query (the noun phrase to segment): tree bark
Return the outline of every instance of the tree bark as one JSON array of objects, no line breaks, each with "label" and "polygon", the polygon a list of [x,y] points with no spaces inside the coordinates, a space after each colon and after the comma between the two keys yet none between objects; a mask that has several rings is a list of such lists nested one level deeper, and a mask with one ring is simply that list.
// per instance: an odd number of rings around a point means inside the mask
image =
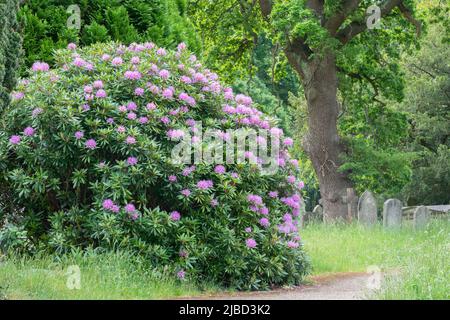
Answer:
[{"label": "tree bark", "polygon": [[311,160],[318,178],[325,221],[327,222],[347,218],[347,205],[344,199],[348,188],[352,188],[352,183],[345,174],[337,171],[342,162],[340,156],[345,150],[338,133],[337,124],[339,109],[339,104],[337,100],[337,87],[338,83],[336,63],[334,55],[330,53],[312,59],[306,63],[291,50],[286,53],[291,64],[301,76],[308,108],[308,121],[309,131],[303,142],[304,148]]}]

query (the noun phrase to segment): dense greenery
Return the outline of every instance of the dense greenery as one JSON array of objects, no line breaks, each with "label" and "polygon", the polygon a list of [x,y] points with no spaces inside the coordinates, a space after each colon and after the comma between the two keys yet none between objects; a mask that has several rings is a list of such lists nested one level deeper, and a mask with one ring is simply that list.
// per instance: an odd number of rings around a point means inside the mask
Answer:
[{"label": "dense greenery", "polygon": [[80,10],[80,30],[73,28],[68,28],[68,21],[72,22],[73,11],[67,9],[75,3],[70,0],[59,1],[51,0],[31,0],[24,3],[19,14],[24,24],[24,32],[25,66],[29,67],[36,60],[53,62],[53,50],[64,48],[72,41],[81,45],[88,45],[98,42],[117,41],[127,44],[138,42],[152,41],[162,46],[174,48],[180,42],[185,41],[195,53],[200,50],[200,41],[186,15],[187,0],[84,0],[76,2]]},{"label": "dense greenery", "polygon": [[[302,249],[298,229],[303,183],[295,178],[299,164],[289,156],[288,148],[293,142],[283,136],[282,130],[274,126],[271,119],[253,107],[251,98],[233,92],[219,83],[216,75],[204,67],[180,44],[177,51],[167,51],[150,43],[126,46],[111,43],[94,45],[77,51],[74,44],[56,54],[57,69],[50,70],[47,64],[40,62],[33,64],[31,77],[21,81],[17,89],[21,94],[3,114],[0,132],[0,181],[8,191],[6,215],[8,222],[0,233],[0,245],[7,250],[30,250],[48,249],[64,253],[75,247],[94,247],[103,249],[126,248],[145,256],[157,267],[167,266],[181,277],[187,276],[243,289],[262,289],[274,285],[298,283],[309,268]],[[191,141],[190,133],[199,130],[194,121],[202,121],[204,129],[213,129],[219,135],[229,129],[268,129],[281,138],[284,144],[276,163],[279,168],[272,174],[262,174],[259,164],[241,163],[214,166],[204,162],[191,166],[175,163],[170,154],[180,139]],[[209,149],[216,143],[205,138],[194,145]],[[245,157],[256,157],[250,151]]]},{"label": "dense greenery", "polygon": [[19,25],[17,20],[18,2],[17,0],[2,0],[0,3],[0,112],[9,104],[10,100],[9,95],[16,85],[16,75],[19,65],[21,49],[21,44],[22,40],[19,31]]}]

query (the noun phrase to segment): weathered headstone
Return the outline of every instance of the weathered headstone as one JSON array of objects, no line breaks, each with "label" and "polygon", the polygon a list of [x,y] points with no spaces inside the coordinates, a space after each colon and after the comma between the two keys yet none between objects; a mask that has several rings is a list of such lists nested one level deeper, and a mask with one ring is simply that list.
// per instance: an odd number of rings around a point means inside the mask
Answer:
[{"label": "weathered headstone", "polygon": [[429,222],[431,215],[430,211],[427,207],[423,206],[417,207],[414,213],[414,228],[418,229],[426,227]]},{"label": "weathered headstone", "polygon": [[383,212],[383,225],[388,228],[400,228],[402,224],[402,203],[400,200],[396,199],[389,199],[384,203]]},{"label": "weathered headstone", "polygon": [[377,205],[376,200],[373,194],[369,191],[365,191],[361,196],[358,203],[358,220],[362,225],[369,226],[376,224],[377,220]]}]

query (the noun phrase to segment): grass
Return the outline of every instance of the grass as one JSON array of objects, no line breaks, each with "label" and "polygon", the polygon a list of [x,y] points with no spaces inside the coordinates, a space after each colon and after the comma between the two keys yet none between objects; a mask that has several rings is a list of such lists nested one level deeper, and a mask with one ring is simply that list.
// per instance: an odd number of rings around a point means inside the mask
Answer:
[{"label": "grass", "polygon": [[[196,287],[174,280],[170,280],[154,271],[146,269],[143,263],[127,253],[120,252],[114,253],[98,254],[90,253],[67,256],[57,260],[49,256],[37,258],[9,258],[0,262],[0,299],[145,299],[161,299],[189,295],[198,295],[199,291]],[[80,270],[80,290],[70,290],[67,284],[69,276],[68,272],[71,265],[78,265]]]},{"label": "grass", "polygon": [[380,226],[365,228],[356,224],[350,225],[326,225],[320,224],[308,226],[303,232],[303,236],[306,250],[311,257],[314,274],[345,272],[366,272],[369,266],[377,266],[388,274],[381,290],[377,292],[374,298],[385,299],[450,299],[450,225],[448,221],[434,221],[428,228],[419,231],[413,230],[411,226],[407,226],[399,230],[387,230]]},{"label": "grass", "polygon": [[[311,225],[304,229],[302,233],[306,249],[312,261],[314,275],[344,272],[366,272],[369,266],[376,266],[390,274],[380,290],[372,297],[379,299],[450,299],[450,223],[446,221],[433,222],[426,230],[416,231],[408,226],[400,230],[386,230],[379,226],[367,228],[357,225],[325,225],[321,224]],[[29,258],[0,258],[0,298],[13,299],[163,299],[184,296],[193,296],[210,292],[216,292],[221,289],[206,284],[203,291],[187,282],[180,282],[149,269],[135,256],[122,252],[100,254],[90,251],[56,258],[48,256]],[[78,265],[81,273],[81,290],[71,290],[67,287],[68,269],[72,265]]]}]

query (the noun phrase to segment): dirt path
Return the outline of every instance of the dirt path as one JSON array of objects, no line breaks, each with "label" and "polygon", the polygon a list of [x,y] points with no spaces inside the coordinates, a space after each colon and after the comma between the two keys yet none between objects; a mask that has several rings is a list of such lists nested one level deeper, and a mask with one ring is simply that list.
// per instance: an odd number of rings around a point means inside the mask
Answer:
[{"label": "dirt path", "polygon": [[312,284],[297,287],[289,289],[281,289],[268,292],[255,292],[213,295],[190,298],[191,299],[224,300],[251,300],[255,299],[260,300],[356,300],[365,299],[370,292],[368,285],[370,279],[370,275],[366,273],[343,273],[323,276],[310,277]]}]

